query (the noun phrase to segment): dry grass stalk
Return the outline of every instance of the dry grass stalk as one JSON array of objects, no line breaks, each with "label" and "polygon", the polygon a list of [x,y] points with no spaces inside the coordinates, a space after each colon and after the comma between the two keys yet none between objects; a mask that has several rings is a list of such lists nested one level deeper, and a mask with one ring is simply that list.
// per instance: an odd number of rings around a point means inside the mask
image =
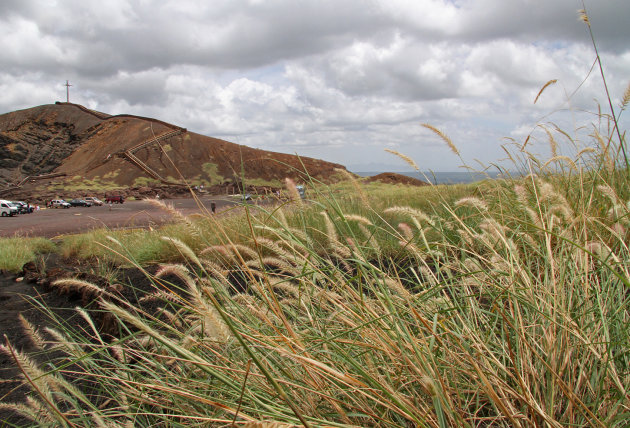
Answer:
[{"label": "dry grass stalk", "polygon": [[464,197],[455,202],[455,207],[464,206],[470,206],[475,208],[481,211],[488,211],[488,206],[486,202],[478,198],[474,197]]},{"label": "dry grass stalk", "polygon": [[45,349],[46,341],[39,333],[36,327],[33,325],[20,313],[18,316],[19,320],[23,327],[27,335],[35,346],[41,350]]},{"label": "dry grass stalk", "polygon": [[159,279],[169,275],[173,275],[183,281],[186,285],[189,291],[193,295],[198,295],[199,291],[195,282],[190,275],[190,271],[184,266],[180,264],[170,264],[166,265],[162,265],[158,270],[154,276]]},{"label": "dry grass stalk", "polygon": [[579,19],[585,23],[590,27],[590,23],[589,18],[587,14],[585,9],[580,9],[579,11],[578,9]]},{"label": "dry grass stalk", "polygon": [[364,225],[368,226],[372,226],[373,224],[370,220],[365,217],[359,215],[351,214],[344,214],[344,218],[349,221],[355,221]]},{"label": "dry grass stalk", "polygon": [[535,104],[540,96],[544,91],[546,88],[556,83],[557,83],[557,79],[552,79],[545,83],[541,89],[540,89],[535,98],[534,103]]},{"label": "dry grass stalk", "polygon": [[291,201],[296,202],[301,205],[302,203],[302,199],[300,194],[297,189],[296,184],[292,179],[287,177],[286,179],[285,177],[285,187],[289,196]]},{"label": "dry grass stalk", "polygon": [[558,148],[558,144],[553,135],[551,131],[546,127],[542,126],[543,129],[547,135],[550,147],[552,158],[556,158],[558,155],[558,151],[557,153]]},{"label": "dry grass stalk", "polygon": [[382,212],[385,214],[390,214],[390,213],[407,215],[419,221],[424,221],[432,226],[436,225],[430,217],[420,210],[409,207],[399,206],[395,206],[386,209]]},{"label": "dry grass stalk", "polygon": [[453,153],[459,156],[460,154],[459,150],[457,148],[449,137],[443,132],[437,128],[432,125],[423,122],[422,126],[430,130],[443,140],[448,146]]},{"label": "dry grass stalk", "polygon": [[198,267],[203,268],[203,266],[200,260],[195,253],[190,247],[180,240],[176,238],[167,236],[163,236],[161,239],[168,242],[172,243],[178,250],[182,256],[191,261],[195,263]]},{"label": "dry grass stalk", "polygon": [[599,152],[604,160],[604,165],[608,171],[614,170],[614,162],[612,157],[610,153],[611,140],[606,141],[599,132],[595,131],[592,135],[598,143],[600,148]]},{"label": "dry grass stalk", "polygon": [[574,161],[568,157],[563,155],[559,155],[549,159],[544,165],[543,163],[542,169],[544,169],[552,163],[557,162],[563,162],[569,165],[570,168],[577,172],[578,168]]},{"label": "dry grass stalk", "polygon": [[385,151],[395,155],[402,159],[403,160],[413,168],[417,171],[419,172],[420,170],[414,160],[407,156],[397,151],[390,149],[385,149]]},{"label": "dry grass stalk", "polygon": [[179,211],[171,204],[169,204],[161,200],[150,198],[146,199],[143,200],[157,208],[164,210],[180,222],[186,225],[191,233],[197,236],[201,236],[202,234],[201,230],[198,227],[190,218],[184,215]]},{"label": "dry grass stalk", "polygon": [[326,235],[328,242],[331,247],[339,246],[339,239],[336,228],[334,224],[329,217],[328,212],[322,210],[320,213],[324,219],[326,230]]},{"label": "dry grass stalk", "polygon": [[63,279],[57,280],[51,283],[52,286],[58,287],[61,292],[68,292],[73,291],[82,292],[86,291],[95,295],[96,296],[100,296],[104,294],[109,294],[102,289],[96,285],[86,281],[75,279],[67,278],[69,279]]},{"label": "dry grass stalk", "polygon": [[400,222],[397,226],[398,228],[401,232],[404,238],[408,241],[412,241],[414,238],[413,230],[412,229],[408,224]]},{"label": "dry grass stalk", "polygon": [[625,109],[628,104],[629,102],[630,104],[630,82],[629,82],[624,92],[621,103],[621,109]]}]

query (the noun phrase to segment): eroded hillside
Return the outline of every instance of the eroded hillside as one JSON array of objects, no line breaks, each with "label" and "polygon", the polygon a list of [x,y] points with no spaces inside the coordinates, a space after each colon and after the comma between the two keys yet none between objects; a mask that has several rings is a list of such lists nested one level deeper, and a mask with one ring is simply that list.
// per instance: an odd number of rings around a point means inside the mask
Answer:
[{"label": "eroded hillside", "polygon": [[334,170],[343,166],[321,160],[255,149],[187,131],[183,128],[156,119],[129,115],[110,115],[90,110],[76,104],[59,103],[14,112],[0,116],[0,145],[1,163],[0,183],[3,187],[36,185],[40,189],[47,186],[78,186],[97,189],[107,187],[160,186],[187,183],[191,185],[225,186],[245,180],[258,185],[279,185],[286,176],[300,181],[305,171],[315,178],[328,181],[336,175]]}]

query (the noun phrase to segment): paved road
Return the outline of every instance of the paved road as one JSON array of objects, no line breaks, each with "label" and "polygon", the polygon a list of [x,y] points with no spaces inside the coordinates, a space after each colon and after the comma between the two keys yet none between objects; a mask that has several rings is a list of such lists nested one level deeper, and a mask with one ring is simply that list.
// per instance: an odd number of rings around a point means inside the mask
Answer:
[{"label": "paved road", "polygon": [[[27,236],[31,237],[40,236],[49,238],[64,234],[84,232],[92,229],[105,227],[115,229],[119,228],[144,227],[163,224],[172,219],[172,215],[146,201],[127,201],[123,204],[113,204],[110,209],[108,205],[88,207],[74,207],[67,209],[41,209],[30,214],[24,214],[12,217],[0,217],[0,237]],[[184,215],[202,213],[206,209],[210,212],[211,202],[215,202],[217,214],[237,203],[238,199],[222,197],[204,197],[201,201],[204,207],[199,207],[193,198],[164,200],[167,204],[171,204]]]}]

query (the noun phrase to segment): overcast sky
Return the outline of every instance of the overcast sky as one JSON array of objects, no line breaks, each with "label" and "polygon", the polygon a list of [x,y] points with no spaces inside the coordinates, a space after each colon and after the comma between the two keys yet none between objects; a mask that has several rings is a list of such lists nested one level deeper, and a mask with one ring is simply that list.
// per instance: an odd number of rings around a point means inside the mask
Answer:
[{"label": "overcast sky", "polygon": [[[110,114],[131,113],[165,120],[195,132],[262,149],[315,157],[348,165],[352,170],[409,169],[401,160],[383,150],[392,149],[412,157],[423,170],[454,171],[462,164],[493,163],[505,157],[501,147],[510,137],[520,142],[541,123],[554,122],[586,144],[586,136],[595,118],[584,111],[593,112],[606,101],[598,69],[588,73],[596,59],[586,24],[579,20],[580,0],[178,0],[1,0],[0,5],[0,113],[66,100],[65,80],[70,80],[70,101]],[[630,79],[630,0],[586,0],[586,7],[604,65],[611,95],[617,107]],[[420,123],[435,125],[449,135],[461,152],[462,160]],[[544,153],[546,145],[543,131],[535,131],[534,149]],[[534,104],[535,95],[550,79],[558,79]]]}]

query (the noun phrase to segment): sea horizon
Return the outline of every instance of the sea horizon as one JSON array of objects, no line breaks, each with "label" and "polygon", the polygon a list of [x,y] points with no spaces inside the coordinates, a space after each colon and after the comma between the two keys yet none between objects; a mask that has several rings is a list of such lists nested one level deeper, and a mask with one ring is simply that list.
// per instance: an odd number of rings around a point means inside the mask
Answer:
[{"label": "sea horizon", "polygon": [[[424,172],[412,171],[406,171],[402,172],[398,171],[393,173],[395,173],[419,179],[423,181],[427,181],[433,184],[457,184],[470,183],[490,179],[495,179],[504,175],[499,172],[482,172],[460,171],[428,171]],[[350,171],[362,177],[367,177],[377,175],[386,172],[394,172],[392,171]]]}]

